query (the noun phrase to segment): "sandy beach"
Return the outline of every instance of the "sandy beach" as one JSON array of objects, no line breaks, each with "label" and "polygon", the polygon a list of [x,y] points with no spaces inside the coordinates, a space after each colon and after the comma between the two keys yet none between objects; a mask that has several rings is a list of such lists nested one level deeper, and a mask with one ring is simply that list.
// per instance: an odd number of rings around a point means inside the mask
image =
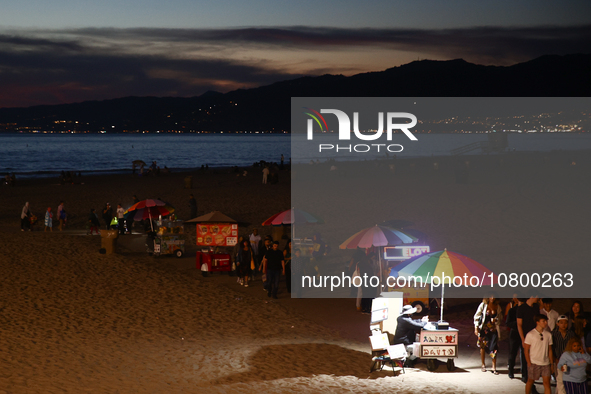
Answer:
[{"label": "sandy beach", "polygon": [[[225,168],[141,178],[130,174],[81,177],[76,185],[60,185],[57,179],[17,180],[16,187],[0,186],[0,234],[3,249],[0,258],[0,393],[251,393],[258,392],[403,393],[523,393],[524,384],[507,378],[507,342],[502,340],[499,363],[500,376],[482,372],[471,319],[480,299],[449,299],[445,318],[460,330],[460,349],[455,372],[448,372],[442,363],[436,372],[428,372],[424,361],[394,377],[391,369],[370,373],[371,353],[368,338],[369,316],[358,313],[352,299],[290,299],[283,285],[277,301],[267,297],[259,279],[246,288],[237,284],[235,277],[219,274],[204,278],[195,267],[194,227],[188,226],[187,252],[183,258],[148,256],[144,249],[145,236],[139,233],[120,237],[116,255],[99,255],[100,237],[86,235],[85,225],[90,207],[99,211],[106,202],[131,206],[133,196],[162,199],[175,206],[180,220],[189,217],[188,193],[196,195],[199,215],[217,210],[245,224],[239,234],[248,235],[255,226],[264,236],[272,230],[259,224],[268,217],[290,207],[290,171],[280,171],[278,184],[262,185],[258,167],[242,177]],[[561,209],[555,216],[566,223],[588,198],[591,187],[589,152],[563,153],[547,153],[554,170],[549,177],[539,171],[538,156],[516,154],[504,162],[504,178],[497,177],[491,160],[474,158],[474,192],[495,199],[500,196],[517,201],[500,215],[482,204],[483,199],[466,199],[457,204],[446,188],[453,188],[453,170],[442,161],[440,172],[434,175],[430,159],[399,162],[396,175],[405,199],[413,202],[404,213],[408,218],[413,207],[423,207],[415,217],[416,227],[432,231],[434,244],[441,244],[453,237],[453,232],[442,234],[425,226],[427,216],[436,214],[439,223],[450,219],[454,210],[463,209],[471,215],[455,215],[454,228],[476,229],[478,221],[486,220],[489,228],[504,230],[512,225],[508,217],[525,222],[531,232],[501,253],[519,253],[518,244],[539,235],[543,220],[536,216],[548,200]],[[43,232],[42,216],[49,205],[54,212],[62,199],[69,217],[64,231]],[[484,255],[491,252],[489,243],[479,243],[474,240],[491,234],[465,230],[458,244],[468,255]],[[32,232],[20,232],[20,212],[26,200],[40,220]],[[567,246],[586,241],[585,220],[575,221]],[[437,185],[447,199],[430,199],[421,191],[428,183]],[[335,249],[347,234],[331,232],[322,234]],[[556,300],[553,308],[562,313],[570,307],[570,300]],[[185,189],[183,180],[186,175],[193,175],[193,189]],[[584,300],[585,307],[590,310],[589,300]],[[520,203],[531,198],[532,204]]]}]

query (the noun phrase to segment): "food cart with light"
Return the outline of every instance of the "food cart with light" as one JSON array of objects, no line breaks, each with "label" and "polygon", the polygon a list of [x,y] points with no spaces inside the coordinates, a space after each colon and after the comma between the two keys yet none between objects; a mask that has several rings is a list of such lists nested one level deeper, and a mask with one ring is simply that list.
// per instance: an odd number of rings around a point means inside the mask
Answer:
[{"label": "food cart with light", "polygon": [[201,248],[196,252],[196,268],[202,271],[204,276],[211,272],[232,272],[232,257],[229,248],[233,248],[238,243],[238,223],[233,219],[218,211],[215,211],[210,213],[188,221],[185,223],[196,223],[196,245]]},{"label": "food cart with light", "polygon": [[429,323],[421,330],[419,340],[419,348],[417,354],[419,358],[427,360],[427,367],[429,371],[435,371],[437,368],[436,360],[440,358],[447,359],[446,365],[449,372],[455,369],[454,359],[458,357],[458,336],[459,332],[457,329],[449,327],[448,323],[439,322],[437,323]]},{"label": "food cart with light", "polygon": [[[418,340],[413,346],[413,354],[419,358],[427,361],[427,370],[432,371],[437,370],[437,359],[442,358],[446,359],[447,369],[452,372],[455,368],[454,359],[458,357],[458,329],[450,328],[448,323],[442,321],[442,319],[438,322],[429,322],[420,332]],[[417,309],[417,313],[425,312],[430,305],[429,288],[428,283],[420,283],[404,280],[402,286],[399,280],[389,280],[388,285],[388,292],[403,292],[403,305],[411,305]],[[391,270],[390,275],[391,279],[399,276],[399,271],[403,270],[411,261],[415,261],[417,257],[430,254],[430,247],[426,245],[384,247],[384,260],[397,263]]]},{"label": "food cart with light", "polygon": [[[434,284],[441,289],[440,318],[438,322],[424,327],[420,334],[419,349],[419,354],[421,358],[427,359],[429,371],[437,368],[435,361],[439,358],[447,358],[447,366],[449,370],[455,369],[453,359],[457,357],[458,343],[458,331],[450,327],[448,323],[443,320],[445,287],[453,285],[458,288],[456,279],[465,280],[469,277],[483,278],[481,286],[488,286],[496,280],[496,275],[489,269],[468,257],[445,249],[436,252],[424,253],[400,263],[391,270],[396,271],[389,279],[395,276],[399,278],[416,278],[425,283]],[[439,281],[434,281],[435,277]]]},{"label": "food cart with light", "polygon": [[174,255],[178,258],[181,258],[185,252],[185,246],[183,221],[175,220],[168,220],[162,219],[156,222],[158,229],[154,238],[154,250],[153,252],[155,256],[164,255]]}]

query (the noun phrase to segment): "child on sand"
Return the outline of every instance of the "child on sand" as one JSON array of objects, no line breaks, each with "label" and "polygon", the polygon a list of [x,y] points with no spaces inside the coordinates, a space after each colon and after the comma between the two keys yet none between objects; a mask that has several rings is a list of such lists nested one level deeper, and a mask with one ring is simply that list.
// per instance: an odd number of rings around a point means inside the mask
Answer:
[{"label": "child on sand", "polygon": [[47,231],[48,227],[52,232],[52,221],[53,215],[51,211],[51,207],[48,207],[45,215],[45,219],[44,223],[45,227],[44,231]]}]

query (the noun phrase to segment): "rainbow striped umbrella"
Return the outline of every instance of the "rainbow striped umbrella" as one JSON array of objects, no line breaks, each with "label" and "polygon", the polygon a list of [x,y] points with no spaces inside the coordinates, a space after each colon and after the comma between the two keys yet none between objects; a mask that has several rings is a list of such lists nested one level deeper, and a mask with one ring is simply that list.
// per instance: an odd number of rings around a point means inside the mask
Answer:
[{"label": "rainbow striped umbrella", "polygon": [[[496,277],[492,271],[470,258],[455,252],[445,250],[424,254],[405,261],[392,268],[390,276],[399,276],[408,277],[410,276],[421,277],[425,283],[431,283],[433,275],[440,277],[443,275],[451,277],[457,276],[462,278],[465,273],[469,277],[476,276],[482,279],[484,273],[484,280],[483,285],[491,285],[491,273],[495,283]],[[444,283],[451,284],[450,280]]]},{"label": "rainbow striped umbrella", "polygon": [[150,219],[150,224],[153,231],[152,222],[152,218],[160,215],[165,216],[173,213],[175,209],[169,205],[165,202],[155,199],[147,199],[138,202],[132,206],[124,212],[124,217],[127,219],[130,215],[136,221],[138,221],[146,219]]},{"label": "rainbow striped umbrella", "polygon": [[338,248],[343,249],[369,248],[373,246],[381,247],[382,246],[388,246],[406,244],[417,242],[417,238],[400,230],[384,226],[376,225],[375,226],[362,230],[352,236],[342,243]]},{"label": "rainbow striped umbrella", "polygon": [[[497,277],[492,271],[468,257],[455,252],[445,250],[425,254],[415,257],[403,262],[392,268],[390,276],[399,277],[421,277],[424,283],[431,283],[434,276],[441,278],[444,277],[444,284],[452,285],[451,281],[453,277],[462,277],[466,274],[468,278],[474,276],[478,277],[482,285],[491,285],[497,281]],[[443,320],[444,286],[441,286],[442,290],[441,315],[441,320]]]},{"label": "rainbow striped umbrella", "polygon": [[291,208],[291,209],[281,212],[272,216],[266,220],[261,224],[264,226],[271,225],[275,225],[308,224],[321,224],[325,222],[317,216],[299,209]]}]

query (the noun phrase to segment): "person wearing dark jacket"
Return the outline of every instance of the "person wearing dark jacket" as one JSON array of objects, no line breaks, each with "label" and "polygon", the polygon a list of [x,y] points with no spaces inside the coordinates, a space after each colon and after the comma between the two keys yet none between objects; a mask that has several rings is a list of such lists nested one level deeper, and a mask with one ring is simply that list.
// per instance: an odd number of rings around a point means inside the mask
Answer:
[{"label": "person wearing dark jacket", "polygon": [[409,305],[405,305],[400,315],[397,319],[397,326],[393,340],[393,344],[404,344],[405,346],[412,345],[415,341],[415,335],[428,323],[428,316],[425,316],[421,319],[413,320],[411,317],[412,314],[416,313],[417,309]]},{"label": "person wearing dark jacket", "polygon": [[[361,287],[362,294],[361,305],[361,309],[362,313],[367,314],[371,314],[372,305],[372,301],[376,296],[376,289],[368,283]],[[374,274],[372,265],[373,263],[372,258],[375,254],[370,254],[364,258],[357,264],[361,278],[371,278]]]},{"label": "person wearing dark jacket", "polygon": [[190,216],[191,219],[197,217],[197,203],[195,198],[193,194],[190,194],[189,200]]},{"label": "person wearing dark jacket", "polygon": [[90,212],[88,219],[88,226],[89,230],[87,231],[87,235],[92,235],[94,230],[98,236],[99,232],[100,223],[95,211],[95,209],[91,209]]},{"label": "person wearing dark jacket", "polygon": [[510,327],[509,344],[508,375],[510,379],[514,379],[514,374],[515,360],[518,353],[523,351],[521,340],[518,329],[517,322],[517,308],[524,303],[518,298],[514,298],[515,301],[517,301],[513,307],[509,309],[506,320],[506,324],[509,329]]},{"label": "person wearing dark jacket", "polygon": [[112,208],[108,202],[103,209],[102,213],[102,217],[105,222],[106,225],[106,229],[109,230],[113,216],[113,212]]}]

